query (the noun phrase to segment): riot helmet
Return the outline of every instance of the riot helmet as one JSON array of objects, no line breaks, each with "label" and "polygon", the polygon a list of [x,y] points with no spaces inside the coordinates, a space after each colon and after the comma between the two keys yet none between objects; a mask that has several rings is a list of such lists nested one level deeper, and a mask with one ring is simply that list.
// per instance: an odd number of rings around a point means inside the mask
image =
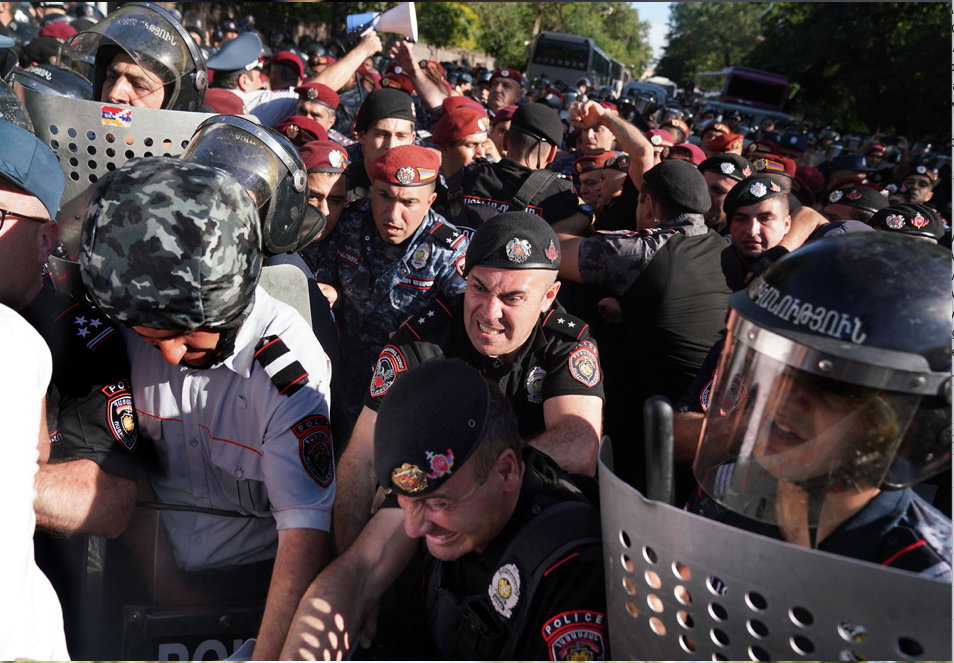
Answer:
[{"label": "riot helmet", "polygon": [[200,124],[182,155],[183,160],[223,169],[232,174],[251,195],[259,210],[265,254],[272,255],[293,251],[310,243],[325,226],[325,218],[318,209],[307,204],[307,176],[304,163],[297,151],[287,138],[277,131],[237,116],[222,115],[209,118]]},{"label": "riot helmet", "polygon": [[218,348],[226,355],[230,354],[235,330],[243,323],[251,309],[263,262],[260,230],[256,206],[241,184],[229,172],[168,157],[150,157],[131,160],[104,180],[86,209],[78,258],[84,283],[95,304],[117,324],[164,330],[196,330],[201,328],[224,332],[225,347]]},{"label": "riot helmet", "polygon": [[44,94],[51,94],[85,100],[92,100],[92,85],[85,77],[73,70],[53,65],[35,65],[15,72],[14,81],[18,84]]},{"label": "riot helmet", "polygon": [[95,53],[95,63],[93,79],[93,99],[101,100],[108,68],[117,54],[124,52],[141,67],[159,78],[164,86],[165,93],[162,109],[197,111],[203,102],[208,82],[205,61],[192,37],[172,15],[154,3],[138,2],[125,5],[90,28],[74,36],[69,43],[70,57],[80,59]]},{"label": "riot helmet", "polygon": [[898,489],[917,483],[951,466],[951,371],[949,303],[950,253],[933,245],[883,233],[859,233],[816,241],[781,259],[747,289],[732,296],[725,348],[710,390],[705,391],[706,415],[693,469],[697,481],[711,497],[733,512],[780,527],[809,528],[832,526],[844,519],[847,504],[857,510],[880,489]]}]

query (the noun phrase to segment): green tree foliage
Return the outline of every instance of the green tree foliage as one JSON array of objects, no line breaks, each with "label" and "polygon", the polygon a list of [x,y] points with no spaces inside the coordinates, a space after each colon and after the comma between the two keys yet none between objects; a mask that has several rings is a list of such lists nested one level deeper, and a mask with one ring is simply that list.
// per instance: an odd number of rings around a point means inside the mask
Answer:
[{"label": "green tree foliage", "polygon": [[800,86],[789,102],[788,111],[820,124],[834,124],[844,128],[893,133],[914,138],[925,136],[939,138],[947,135],[946,111],[949,92],[939,80],[941,60],[945,57],[950,41],[948,17],[950,5],[945,3],[787,3],[777,3],[762,21],[764,39],[740,63],[782,73]]},{"label": "green tree foliage", "polygon": [[681,86],[691,89],[695,75],[699,72],[720,70],[728,66],[740,64],[756,45],[759,34],[759,16],[768,7],[768,3],[730,2],[680,2],[672,4],[668,37],[669,43],[656,69],[657,74],[668,77]]},{"label": "green tree foliage", "polygon": [[539,31],[552,31],[583,35],[593,38],[599,47],[628,66],[635,66],[636,75],[650,58],[651,53],[648,41],[649,24],[641,21],[636,10],[625,2],[540,3],[536,2],[478,2],[469,4],[480,18],[477,27],[477,42],[481,50],[497,58],[501,65],[524,69],[527,63],[527,44],[532,40],[535,24],[539,19]]}]

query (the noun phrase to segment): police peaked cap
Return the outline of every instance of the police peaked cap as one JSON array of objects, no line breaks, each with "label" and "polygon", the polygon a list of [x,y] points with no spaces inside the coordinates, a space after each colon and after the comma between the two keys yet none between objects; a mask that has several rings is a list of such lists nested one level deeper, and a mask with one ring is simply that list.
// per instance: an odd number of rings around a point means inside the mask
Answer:
[{"label": "police peaked cap", "polygon": [[378,411],[374,434],[374,468],[379,483],[405,496],[418,497],[433,492],[457,472],[474,452],[487,424],[490,406],[490,388],[478,371],[459,359],[434,359],[411,369],[390,388]]},{"label": "police peaked cap", "polygon": [[563,142],[563,126],[559,116],[550,108],[542,104],[524,104],[514,111],[511,121],[511,130],[516,129],[523,133],[545,141],[557,147]]},{"label": "police peaked cap", "polygon": [[526,212],[507,212],[496,216],[481,224],[471,239],[466,252],[464,271],[465,278],[475,266],[509,269],[546,269],[555,271],[559,269],[561,256],[559,239],[551,227],[542,217]]},{"label": "police peaked cap", "polygon": [[697,168],[687,161],[673,160],[666,160],[647,171],[644,175],[644,182],[659,196],[694,213],[703,214],[707,212],[711,206],[707,184],[704,178]]}]

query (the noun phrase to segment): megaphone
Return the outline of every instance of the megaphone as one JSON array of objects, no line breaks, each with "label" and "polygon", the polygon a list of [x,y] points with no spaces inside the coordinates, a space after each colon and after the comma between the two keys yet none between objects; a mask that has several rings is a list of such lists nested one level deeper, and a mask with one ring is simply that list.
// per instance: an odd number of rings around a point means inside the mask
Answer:
[{"label": "megaphone", "polygon": [[347,16],[346,23],[348,33],[360,32],[362,35],[372,29],[380,32],[401,34],[416,42],[418,38],[418,29],[414,2],[404,2],[399,5],[382,13],[370,12],[351,15]]}]

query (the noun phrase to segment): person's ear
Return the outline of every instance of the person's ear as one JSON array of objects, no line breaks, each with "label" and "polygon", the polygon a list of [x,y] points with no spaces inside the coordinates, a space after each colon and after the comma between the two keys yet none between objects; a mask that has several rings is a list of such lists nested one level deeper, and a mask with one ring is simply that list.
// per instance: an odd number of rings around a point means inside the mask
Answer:
[{"label": "person's ear", "polygon": [[38,232],[38,264],[42,265],[46,263],[53,252],[58,236],[59,225],[54,219],[41,226]]}]

